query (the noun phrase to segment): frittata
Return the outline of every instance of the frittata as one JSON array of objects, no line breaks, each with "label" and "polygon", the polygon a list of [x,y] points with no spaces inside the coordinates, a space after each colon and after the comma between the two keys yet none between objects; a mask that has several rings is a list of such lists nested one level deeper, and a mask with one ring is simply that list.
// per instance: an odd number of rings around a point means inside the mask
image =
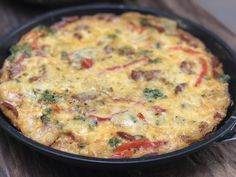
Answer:
[{"label": "frittata", "polygon": [[90,16],[79,16],[66,17],[51,26],[39,26],[33,29],[23,36],[18,43],[10,48],[11,55],[5,60],[1,73],[0,82],[0,106],[2,111],[19,130],[26,136],[42,144],[59,150],[84,156],[104,158],[134,158],[152,154],[162,154],[178,150],[202,139],[216,127],[226,115],[230,99],[228,91],[228,84],[229,76],[224,74],[221,63],[206,47],[200,40],[179,28],[176,22],[166,18],[130,12],[119,15],[109,14],[97,14]]}]

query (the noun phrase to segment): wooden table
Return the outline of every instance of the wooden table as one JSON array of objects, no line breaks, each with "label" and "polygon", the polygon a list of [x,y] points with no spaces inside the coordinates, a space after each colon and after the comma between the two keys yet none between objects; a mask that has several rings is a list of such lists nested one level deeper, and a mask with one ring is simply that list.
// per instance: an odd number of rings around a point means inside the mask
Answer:
[{"label": "wooden table", "polygon": [[[0,176],[3,177],[7,176],[14,177],[60,177],[64,176],[68,177],[83,176],[83,177],[92,176],[97,177],[114,176],[126,177],[124,176],[139,177],[204,177],[236,177],[236,142],[221,143],[217,143],[206,149],[182,159],[176,163],[172,163],[160,168],[154,168],[151,170],[135,170],[116,172],[92,170],[76,167],[51,159],[28,148],[7,135],[0,129]],[[130,0],[126,0],[122,2],[124,3],[144,6],[147,7],[153,7],[172,12],[190,19],[205,26],[219,35],[236,51],[236,35],[220,23],[205,11],[199,7],[198,7],[190,0]],[[20,3],[19,0],[1,0],[0,5],[0,35],[1,35],[16,27],[32,17],[52,9],[52,7],[43,7]]]}]

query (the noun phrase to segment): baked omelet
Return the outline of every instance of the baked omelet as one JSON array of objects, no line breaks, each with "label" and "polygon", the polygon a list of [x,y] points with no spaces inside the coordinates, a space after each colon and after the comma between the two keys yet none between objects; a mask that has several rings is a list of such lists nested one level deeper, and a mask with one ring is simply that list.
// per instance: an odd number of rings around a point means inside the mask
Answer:
[{"label": "baked omelet", "polygon": [[98,14],[91,16],[81,16],[66,17],[51,26],[38,26],[24,35],[16,45],[12,46],[10,50],[11,54],[6,60],[1,71],[0,86],[0,98],[2,111],[19,130],[26,136],[40,143],[62,151],[86,156],[104,158],[132,158],[139,157],[149,154],[163,154],[181,149],[203,138],[215,128],[226,115],[230,100],[228,85],[229,76],[223,73],[222,65],[200,40],[179,28],[174,20],[131,12],[117,16],[112,14]]}]

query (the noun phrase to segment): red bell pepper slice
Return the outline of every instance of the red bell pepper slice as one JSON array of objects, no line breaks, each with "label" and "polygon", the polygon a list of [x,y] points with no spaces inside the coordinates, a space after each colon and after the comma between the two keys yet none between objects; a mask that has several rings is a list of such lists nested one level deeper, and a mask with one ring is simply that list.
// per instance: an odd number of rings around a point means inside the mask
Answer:
[{"label": "red bell pepper slice", "polygon": [[150,140],[144,138],[142,139],[137,139],[127,143],[125,143],[121,145],[116,148],[114,154],[111,156],[114,157],[118,156],[119,158],[123,158],[123,156],[128,157],[123,154],[127,154],[127,152],[129,152],[130,158],[132,155],[129,151],[132,151],[129,149],[136,149],[145,148],[143,149],[152,148],[156,148],[166,144],[168,142],[164,141],[155,141],[151,142]]},{"label": "red bell pepper slice", "polygon": [[46,33],[45,31],[33,31],[28,34],[22,37],[23,38],[19,41],[22,43],[24,42],[28,42],[31,43],[29,42],[33,43],[40,37],[44,36]]},{"label": "red bell pepper slice", "polygon": [[144,27],[135,25],[133,22],[129,22],[130,27],[132,32],[136,32],[141,33],[146,29]]},{"label": "red bell pepper slice", "polygon": [[201,83],[203,78],[205,77],[203,76],[206,76],[208,71],[207,62],[207,60],[203,58],[199,58],[199,59],[201,66],[201,71],[196,82],[195,81],[195,86],[197,86]]},{"label": "red bell pepper slice", "polygon": [[150,148],[156,148],[166,144],[166,142],[164,141],[153,141],[153,142],[147,139],[143,138],[144,139],[137,139],[127,143],[125,143],[119,146],[115,149],[115,153],[121,152],[126,150],[134,148],[136,149],[145,148],[145,149]]},{"label": "red bell pepper slice", "polygon": [[90,115],[89,117],[91,117],[93,119],[97,120],[98,122],[109,121],[111,120],[111,117],[102,117],[94,115]]},{"label": "red bell pepper slice", "polygon": [[133,153],[131,150],[125,150],[123,151],[114,153],[111,157],[112,158],[127,158],[132,157]]},{"label": "red bell pepper slice", "polygon": [[162,113],[168,111],[166,109],[161,107],[161,106],[156,105],[152,107],[153,111],[154,111],[155,115],[160,115]]},{"label": "red bell pepper slice", "polygon": [[178,50],[191,54],[202,54],[202,52],[189,48],[179,46],[168,48],[171,50]]},{"label": "red bell pepper slice", "polygon": [[142,147],[145,143],[149,142],[149,140],[145,139],[138,139],[130,142],[126,143],[125,143],[119,146],[115,149],[115,153],[121,152],[129,149],[134,148],[138,149]]},{"label": "red bell pepper slice", "polygon": [[145,58],[147,57],[139,59],[138,59],[131,62],[123,65],[110,67],[105,69],[105,71],[113,71],[127,68],[132,65],[136,64],[137,63],[144,62],[148,62],[149,60],[149,58]]},{"label": "red bell pepper slice", "polygon": [[148,142],[144,142],[146,143],[142,145],[144,146],[141,146],[145,149],[150,148],[156,148],[166,144],[168,142],[164,141],[146,141]]},{"label": "red bell pepper slice", "polygon": [[32,42],[31,47],[33,49],[39,49],[40,47],[36,42]]},{"label": "red bell pepper slice", "polygon": [[141,120],[146,121],[144,115],[143,114],[139,112],[137,115],[137,117]]},{"label": "red bell pepper slice", "polygon": [[55,105],[53,108],[53,112],[58,113],[62,110],[61,109],[58,105]]},{"label": "red bell pepper slice", "polygon": [[86,58],[82,60],[81,63],[81,67],[85,69],[87,69],[93,66],[93,63],[92,59]]}]

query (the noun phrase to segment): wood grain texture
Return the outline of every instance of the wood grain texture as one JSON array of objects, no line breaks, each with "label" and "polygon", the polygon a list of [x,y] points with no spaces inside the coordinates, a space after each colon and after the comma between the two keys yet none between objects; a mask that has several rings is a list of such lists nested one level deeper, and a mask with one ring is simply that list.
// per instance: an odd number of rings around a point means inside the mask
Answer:
[{"label": "wood grain texture", "polygon": [[[73,177],[80,176],[87,177],[91,176],[98,177],[151,177],[236,177],[236,142],[220,143],[216,143],[210,147],[180,160],[178,162],[170,163],[164,166],[158,166],[154,168],[146,170],[134,170],[118,172],[91,170],[70,165],[51,159],[28,148],[7,135],[0,129],[0,177]],[[229,44],[232,48],[236,50],[236,35],[220,23],[205,11],[196,5],[190,0],[129,0],[125,0],[122,2],[129,4],[139,5],[147,7],[157,8],[177,14],[196,22],[215,32]],[[45,7],[26,4],[21,3],[20,0],[15,0],[15,2],[8,0],[0,0],[0,35],[5,33],[14,28],[28,19],[37,15],[55,8]]]}]

